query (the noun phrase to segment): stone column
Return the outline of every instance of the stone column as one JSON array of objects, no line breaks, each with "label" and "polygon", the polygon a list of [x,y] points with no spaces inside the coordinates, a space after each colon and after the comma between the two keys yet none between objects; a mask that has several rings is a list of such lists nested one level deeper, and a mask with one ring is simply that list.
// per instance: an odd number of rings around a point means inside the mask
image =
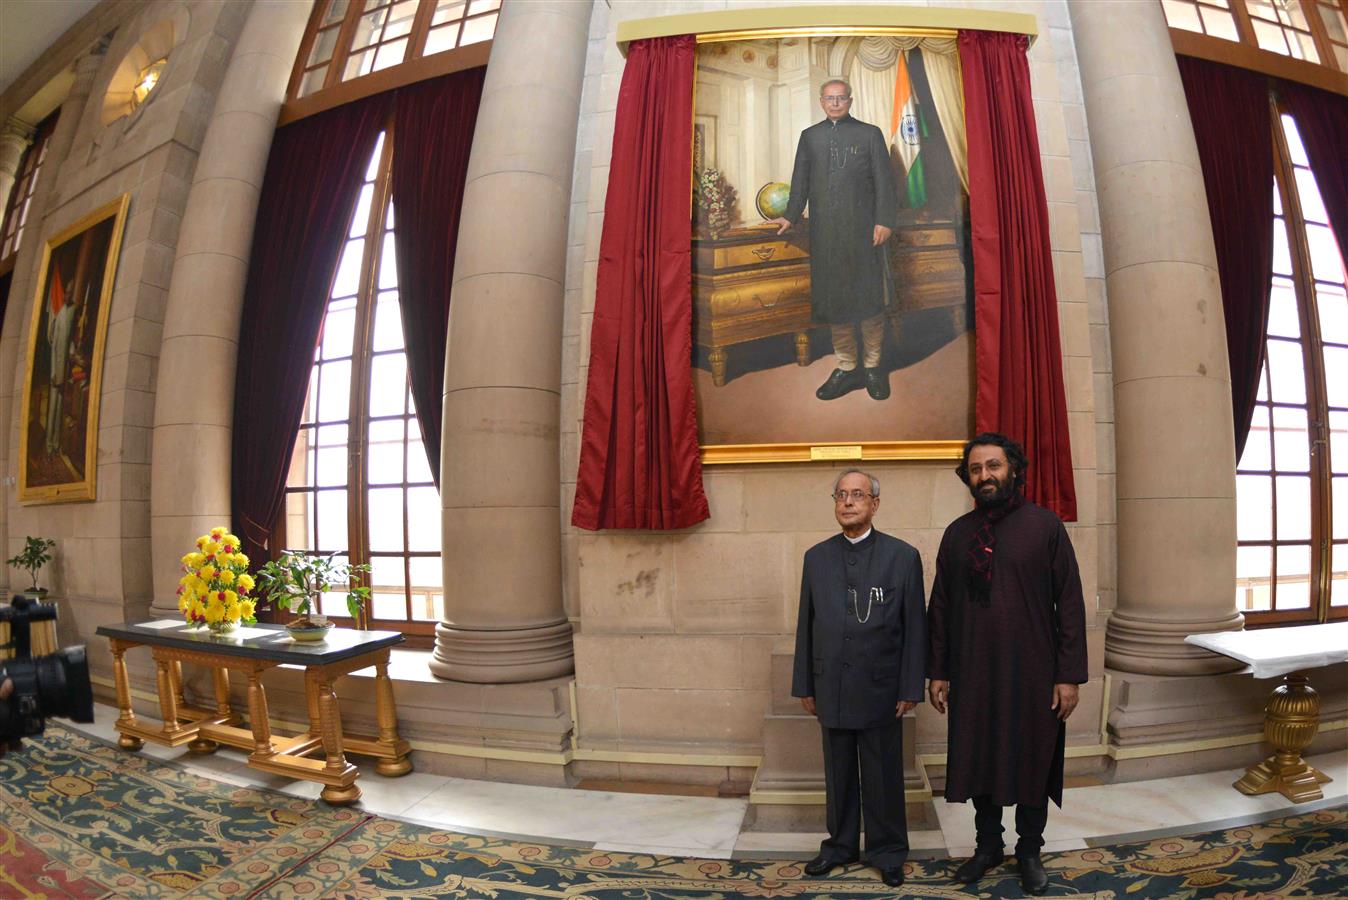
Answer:
[{"label": "stone column", "polygon": [[1118,601],[1106,631],[1106,665],[1126,671],[1162,675],[1192,675],[1231,670],[1240,664],[1182,643],[1186,634],[1242,628],[1243,618],[1235,609],[1235,469],[1229,375],[1220,291],[1204,184],[1185,98],[1164,16],[1159,4],[1112,0],[1068,4],[1080,63],[1100,210],[1114,368],[1118,517]]},{"label": "stone column", "polygon": [[[43,168],[34,187],[28,218],[19,246],[0,338],[0,419],[6,429],[6,439],[0,441],[0,467],[9,482],[8,500],[12,502],[16,497],[18,441],[23,439],[21,415],[16,423],[16,411],[21,402],[26,369],[25,359],[33,285],[42,256],[43,243],[47,235],[44,226],[46,213],[58,196],[59,174],[72,146],[97,74],[105,59],[109,40],[103,37],[83,56],[74,62],[75,78],[60,107],[60,115],[50,138]],[[6,555],[19,548],[9,548],[8,533],[9,502],[0,505],[0,547],[6,548]],[[9,573],[7,567],[0,576],[8,583]]]},{"label": "stone column", "polygon": [[559,493],[559,405],[567,218],[591,4],[510,2],[502,5],[473,142],[457,250],[447,346],[441,464],[445,619],[439,624],[431,671],[442,678],[483,683],[519,682],[565,675],[574,669],[571,630],[562,606]]},{"label": "stone column", "polygon": [[[256,209],[279,110],[311,5],[284,0],[256,0],[235,48],[203,141],[178,238],[161,344],[154,421],[151,478],[151,519],[154,598],[151,609],[155,615],[177,616],[176,587],[181,573],[179,559],[208,528],[230,522],[232,399],[244,288]],[[202,403],[199,393],[188,389],[193,385],[212,384],[213,402]]]},{"label": "stone column", "polygon": [[31,145],[34,135],[34,128],[17,117],[10,117],[0,129],[0,211],[2,211],[16,182],[19,166],[25,150]]}]

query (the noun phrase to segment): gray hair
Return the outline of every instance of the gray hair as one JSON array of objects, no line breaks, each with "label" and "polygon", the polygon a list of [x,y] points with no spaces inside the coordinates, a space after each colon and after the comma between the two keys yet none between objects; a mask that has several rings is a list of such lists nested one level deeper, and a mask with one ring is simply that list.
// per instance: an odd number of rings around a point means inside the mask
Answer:
[{"label": "gray hair", "polygon": [[877,478],[865,471],[858,468],[849,468],[838,475],[833,486],[833,493],[836,494],[839,489],[841,481],[850,474],[859,474],[864,476],[869,480],[871,488],[871,494],[877,498],[880,496],[880,484]]},{"label": "gray hair", "polygon": [[836,77],[826,80],[820,87],[820,97],[822,98],[825,90],[829,85],[836,84],[842,85],[845,90],[845,95],[848,99],[852,97],[852,88],[848,81],[842,78]]}]

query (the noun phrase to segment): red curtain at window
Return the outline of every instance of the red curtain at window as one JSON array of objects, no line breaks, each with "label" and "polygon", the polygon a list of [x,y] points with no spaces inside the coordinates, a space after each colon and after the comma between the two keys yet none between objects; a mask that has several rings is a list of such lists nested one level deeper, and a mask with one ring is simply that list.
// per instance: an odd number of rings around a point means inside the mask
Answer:
[{"label": "red curtain at window", "polygon": [[1022,443],[1032,462],[1027,474],[1026,496],[1071,522],[1077,518],[1046,202],[1026,58],[1028,39],[1022,35],[960,30],[959,45],[965,99],[974,290],[977,383],[975,409],[976,431],[999,431]]},{"label": "red curtain at window", "polygon": [[256,220],[244,300],[235,386],[232,449],[232,519],[246,553],[256,561],[267,559],[272,526],[280,510],[291,453],[303,411],[316,346],[331,286],[365,170],[379,133],[386,123],[391,95],[381,94],[278,128],[272,144]]},{"label": "red curtain at window", "polygon": [[580,461],[572,523],[582,529],[619,528],[668,529],[688,527],[710,517],[702,483],[691,367],[692,314],[690,208],[692,120],[695,38],[689,35],[632,42],[620,89],[598,270]]},{"label": "red curtain at window", "polygon": [[1305,148],[1343,260],[1348,261],[1348,98],[1304,85],[1283,81],[1278,83],[1278,93],[1284,105],[1293,117]]},{"label": "red curtain at window", "polygon": [[1176,58],[1186,94],[1205,183],[1221,286],[1231,380],[1236,458],[1240,459],[1249,431],[1264,360],[1273,254],[1273,165],[1268,78],[1254,72],[1181,55]]},{"label": "red curtain at window", "polygon": [[397,91],[394,131],[395,148],[391,166],[391,191],[395,214],[396,252],[400,301],[411,391],[426,453],[437,488],[439,484],[440,443],[448,312],[464,186],[485,71],[483,66],[404,87]]}]

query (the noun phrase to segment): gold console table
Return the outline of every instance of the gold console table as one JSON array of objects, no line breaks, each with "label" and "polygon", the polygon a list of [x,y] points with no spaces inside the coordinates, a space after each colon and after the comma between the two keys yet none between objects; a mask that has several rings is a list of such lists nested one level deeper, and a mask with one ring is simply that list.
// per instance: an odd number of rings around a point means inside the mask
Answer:
[{"label": "gold console table", "polygon": [[[233,635],[216,636],[172,620],[98,627],[97,633],[110,639],[119,716],[116,724],[122,749],[140,750],[145,740],[202,753],[212,752],[221,744],[250,751],[248,765],[259,770],[324,784],[320,797],[332,805],[350,805],[358,800],[362,791],[355,783],[360,771],[345,758],[346,751],[377,758],[376,772],[393,778],[411,771],[410,745],[400,737],[388,665],[391,647],[403,641],[401,633],[334,628],[323,642],[292,642],[283,627],[275,625],[246,626]],[[262,675],[267,670],[286,664],[303,667],[309,730],[292,738],[272,735]],[[375,700],[378,736],[345,735],[333,686],[339,677],[369,666],[375,666]],[[125,658],[126,651],[141,646],[149,647],[157,668],[157,689],[162,721],[143,720],[132,710]],[[189,705],[183,696],[182,663],[203,665],[213,672],[214,708]],[[241,672],[248,680],[248,727],[242,727],[239,715],[231,708],[229,682],[231,670]]]},{"label": "gold console table", "polygon": [[1320,667],[1348,661],[1348,622],[1251,631],[1221,632],[1186,636],[1186,642],[1233,658],[1250,665],[1250,673],[1257,678],[1283,677],[1273,690],[1265,709],[1264,737],[1276,752],[1251,768],[1232,785],[1241,792],[1250,795],[1277,792],[1297,803],[1323,799],[1321,785],[1332,780],[1303,760],[1301,754],[1311,743],[1319,727],[1320,699],[1309,683],[1309,672]]}]

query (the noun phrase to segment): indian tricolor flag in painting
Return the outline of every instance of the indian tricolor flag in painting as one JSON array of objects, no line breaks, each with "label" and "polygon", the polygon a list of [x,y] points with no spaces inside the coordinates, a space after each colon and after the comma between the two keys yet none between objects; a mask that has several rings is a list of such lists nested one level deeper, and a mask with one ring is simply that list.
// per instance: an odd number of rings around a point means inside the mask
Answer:
[{"label": "indian tricolor flag in painting", "polygon": [[898,151],[907,172],[906,186],[909,208],[920,208],[926,204],[926,192],[921,153],[923,139],[929,135],[913,87],[907,63],[907,50],[899,53],[889,140]]}]

